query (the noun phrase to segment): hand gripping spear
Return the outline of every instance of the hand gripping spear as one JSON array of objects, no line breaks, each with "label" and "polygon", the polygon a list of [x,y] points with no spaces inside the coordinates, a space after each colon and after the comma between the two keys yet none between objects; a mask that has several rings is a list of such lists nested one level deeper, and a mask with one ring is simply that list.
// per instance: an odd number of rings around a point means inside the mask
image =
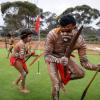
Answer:
[{"label": "hand gripping spear", "polygon": [[[38,41],[33,51],[35,52],[35,51],[38,47],[40,43],[40,41]],[[32,54],[30,55],[29,55],[25,61],[26,63],[30,57],[34,55]],[[37,56],[36,54],[35,56]]]}]

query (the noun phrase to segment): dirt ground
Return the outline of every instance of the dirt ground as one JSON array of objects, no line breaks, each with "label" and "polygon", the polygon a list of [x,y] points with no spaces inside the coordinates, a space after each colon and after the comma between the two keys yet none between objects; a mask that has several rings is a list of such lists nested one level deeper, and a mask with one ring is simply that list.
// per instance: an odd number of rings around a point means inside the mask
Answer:
[{"label": "dirt ground", "polygon": [[[41,42],[37,41],[32,41],[31,44],[32,48],[41,49],[43,50],[44,48],[44,41],[39,41]],[[5,48],[6,46],[5,42],[0,41],[0,48]],[[7,47],[9,47],[9,44],[7,44]]]},{"label": "dirt ground", "polygon": [[[44,43],[46,42],[42,41],[38,42],[40,41],[32,41],[31,46],[33,47],[31,48],[36,48],[37,47],[37,49],[44,49]],[[87,49],[89,49],[100,48],[100,44],[87,44]],[[5,48],[5,42],[0,41],[0,48]],[[38,47],[36,46],[38,45]],[[9,47],[9,44],[8,45]]]},{"label": "dirt ground", "polygon": [[[44,43],[46,42],[42,41],[38,42],[40,41],[32,41],[31,45],[33,49],[34,47],[35,49],[36,45],[40,45],[38,47],[38,49],[44,49]],[[100,48],[100,44],[87,44],[87,49],[98,48]],[[5,42],[0,42],[0,48],[5,48]],[[9,44],[8,43],[8,45],[9,45]]]},{"label": "dirt ground", "polygon": [[[87,44],[87,54],[92,55],[100,55],[100,44]],[[44,46],[45,42],[43,41],[38,42],[40,41],[32,41],[31,44],[32,49],[44,50]],[[5,42],[0,42],[0,48],[5,48],[6,46],[5,46]],[[9,47],[9,45],[7,46],[8,47]]]}]

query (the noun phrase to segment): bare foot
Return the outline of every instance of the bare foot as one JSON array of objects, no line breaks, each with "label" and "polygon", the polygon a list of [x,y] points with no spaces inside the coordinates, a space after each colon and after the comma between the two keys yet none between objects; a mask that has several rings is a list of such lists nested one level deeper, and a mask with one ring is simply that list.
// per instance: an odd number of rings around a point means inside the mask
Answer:
[{"label": "bare foot", "polygon": [[13,81],[12,84],[18,86],[18,82],[17,84],[16,81]]},{"label": "bare foot", "polygon": [[30,91],[29,90],[25,88],[26,89],[21,89],[19,90],[23,93],[29,93]]}]

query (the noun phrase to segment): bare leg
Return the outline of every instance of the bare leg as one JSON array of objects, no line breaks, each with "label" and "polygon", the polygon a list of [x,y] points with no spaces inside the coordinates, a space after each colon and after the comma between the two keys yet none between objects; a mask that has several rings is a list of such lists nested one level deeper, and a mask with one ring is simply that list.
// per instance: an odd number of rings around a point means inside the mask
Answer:
[{"label": "bare leg", "polygon": [[84,77],[84,71],[78,66],[80,65],[77,65],[74,61],[70,60],[68,66],[69,64],[69,67],[72,73],[71,76],[72,81],[74,79],[79,79]]},{"label": "bare leg", "polygon": [[52,84],[52,99],[55,100],[59,100],[59,96],[60,86],[60,81],[57,69],[54,63],[50,63],[50,65],[48,65],[48,70]]},{"label": "bare leg", "polygon": [[16,81],[16,85],[18,85],[21,80],[21,76],[19,76],[19,77]]},{"label": "bare leg", "polygon": [[9,58],[10,53],[12,53],[12,51],[13,47],[11,46],[8,51],[7,59],[8,58]]},{"label": "bare leg", "polygon": [[60,84],[60,87],[65,94],[66,92],[66,90],[62,81]]},{"label": "bare leg", "polygon": [[22,64],[18,59],[15,64],[15,68],[20,72],[21,76],[17,81],[18,83],[21,79],[22,80],[21,85],[21,92],[27,93],[30,92],[26,89],[25,84],[26,75],[27,75],[23,68]]},{"label": "bare leg", "polygon": [[19,83],[21,80],[21,75],[20,75],[17,80],[13,82],[13,84],[18,85],[19,85]]}]

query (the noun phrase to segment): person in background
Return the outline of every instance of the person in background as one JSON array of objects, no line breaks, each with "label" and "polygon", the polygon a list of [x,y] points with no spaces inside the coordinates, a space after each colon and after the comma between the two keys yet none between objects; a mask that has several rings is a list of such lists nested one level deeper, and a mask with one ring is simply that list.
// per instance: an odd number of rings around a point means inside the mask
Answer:
[{"label": "person in background", "polygon": [[14,36],[13,38],[11,34],[9,41],[9,45],[7,58],[9,58],[10,53],[11,54],[14,47],[14,42],[15,44],[14,40]]},{"label": "person in background", "polygon": [[21,80],[21,84],[20,91],[24,93],[28,93],[29,91],[26,87],[25,83],[26,77],[28,73],[28,71],[27,66],[25,62],[26,57],[31,56],[29,55],[34,55],[34,52],[30,52],[27,47],[26,44],[32,40],[32,34],[34,34],[34,32],[29,29],[26,29],[22,30],[20,35],[20,39],[15,45],[13,49],[13,51],[10,58],[10,62],[12,66],[14,66],[15,69],[16,67],[16,71],[17,69],[20,74],[20,76],[15,82],[15,84],[18,85]]}]

